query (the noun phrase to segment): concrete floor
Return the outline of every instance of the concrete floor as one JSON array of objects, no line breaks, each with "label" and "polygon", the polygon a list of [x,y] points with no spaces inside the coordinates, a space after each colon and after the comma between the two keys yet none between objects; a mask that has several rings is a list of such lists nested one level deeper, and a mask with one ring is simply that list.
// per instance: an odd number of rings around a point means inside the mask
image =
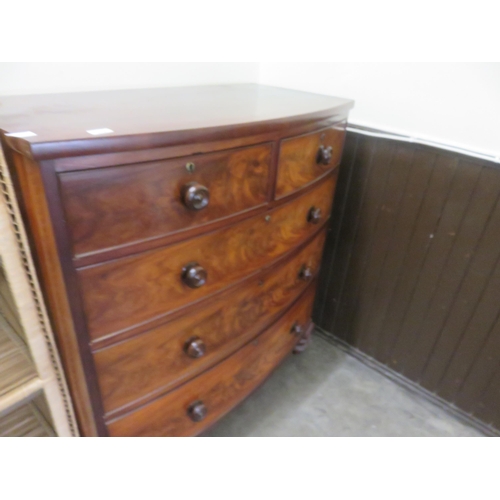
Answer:
[{"label": "concrete floor", "polygon": [[270,378],[245,401],[203,435],[208,437],[233,436],[483,436],[480,432],[465,424],[425,399],[403,388],[318,336],[314,336],[311,346],[303,354],[291,356],[276,370]]}]

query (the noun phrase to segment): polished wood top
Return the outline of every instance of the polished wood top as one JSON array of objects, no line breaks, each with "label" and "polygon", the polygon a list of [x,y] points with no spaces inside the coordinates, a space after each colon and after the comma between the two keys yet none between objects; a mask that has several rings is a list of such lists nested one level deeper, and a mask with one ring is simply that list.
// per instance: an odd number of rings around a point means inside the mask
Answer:
[{"label": "polished wood top", "polygon": [[[25,154],[44,157],[61,156],[61,144],[53,144],[57,141],[73,141],[73,147],[65,146],[63,154],[83,154],[98,144],[100,149],[118,150],[139,147],[156,147],[162,143],[154,140],[149,136],[184,131],[218,129],[237,126],[246,127],[245,132],[255,132],[251,125],[266,123],[277,125],[283,122],[314,120],[336,115],[345,116],[353,104],[352,100],[254,84],[227,85],[104,91],[0,97],[0,127],[6,134],[33,133],[20,138],[6,138],[11,145]],[[95,135],[88,132],[108,128],[111,132]],[[132,136],[143,136],[140,145],[137,137],[135,143]]]}]

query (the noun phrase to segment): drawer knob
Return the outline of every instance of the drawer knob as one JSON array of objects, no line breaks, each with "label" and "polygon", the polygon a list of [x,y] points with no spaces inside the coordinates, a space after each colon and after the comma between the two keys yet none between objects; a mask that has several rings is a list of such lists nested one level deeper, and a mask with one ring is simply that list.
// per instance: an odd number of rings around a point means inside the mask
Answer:
[{"label": "drawer knob", "polygon": [[290,332],[292,334],[299,336],[303,334],[304,332],[304,328],[297,322],[295,322],[292,326]]},{"label": "drawer knob", "polygon": [[322,216],[322,213],[320,208],[316,208],[315,206],[311,207],[308,213],[307,218],[308,222],[315,224],[317,224],[320,220]]},{"label": "drawer knob", "polygon": [[303,265],[299,272],[299,279],[303,280],[304,281],[308,281],[312,278],[313,274],[311,267],[304,265]]},{"label": "drawer knob", "polygon": [[182,201],[186,207],[192,210],[200,210],[204,208],[208,205],[210,196],[208,188],[196,182],[191,182],[183,186],[182,191]]},{"label": "drawer knob", "polygon": [[186,354],[193,358],[200,358],[205,354],[206,350],[206,346],[203,341],[203,340],[197,337],[195,337],[189,340],[188,340],[184,348]]},{"label": "drawer knob", "polygon": [[191,419],[195,422],[197,422],[201,421],[206,417],[207,413],[207,409],[205,405],[202,401],[195,401],[189,406],[188,410],[188,414]]},{"label": "drawer knob", "polygon": [[197,263],[190,263],[185,266],[182,271],[182,279],[185,284],[191,288],[198,288],[202,286],[206,283],[207,277],[207,271],[201,266]]},{"label": "drawer knob", "polygon": [[319,164],[327,165],[331,162],[332,158],[332,147],[330,146],[326,147],[322,145],[321,145],[318,150],[316,159],[316,163]]}]

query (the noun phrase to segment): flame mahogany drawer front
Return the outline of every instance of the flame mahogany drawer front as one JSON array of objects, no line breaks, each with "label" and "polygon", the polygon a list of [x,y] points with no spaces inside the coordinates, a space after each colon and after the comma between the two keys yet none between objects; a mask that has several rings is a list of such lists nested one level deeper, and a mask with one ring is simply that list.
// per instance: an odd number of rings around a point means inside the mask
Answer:
[{"label": "flame mahogany drawer front", "polygon": [[0,109],[0,140],[15,185],[46,302],[74,404],[80,432],[83,436],[189,436],[199,434],[242,400],[268,376],[290,352],[301,352],[308,344],[313,327],[311,316],[329,217],[333,201],[348,114],[354,103],[350,100],[256,85],[216,86],[3,97]]},{"label": "flame mahogany drawer front", "polygon": [[256,146],[215,153],[140,164],[59,174],[62,198],[75,255],[86,254],[186,230],[242,212],[267,203],[272,144]]},{"label": "flame mahogany drawer front", "polygon": [[[318,230],[318,225],[324,222],[330,213],[336,176],[330,176],[312,190],[295,199],[268,212],[205,235],[139,255],[125,258],[79,270],[80,285],[90,338],[94,340],[120,332],[156,319],[224,288],[259,270],[290,251]],[[196,271],[189,275],[189,270]]]},{"label": "flame mahogany drawer front", "polygon": [[285,315],[254,340],[204,374],[196,378],[177,389],[134,411],[109,423],[109,431],[111,436],[187,436],[199,433],[225,414],[244,398],[258,385],[263,382],[280,361],[286,356],[297,342],[295,331],[298,327],[305,329],[310,320],[314,297],[314,286],[309,288]]},{"label": "flame mahogany drawer front", "polygon": [[105,412],[112,413],[135,402],[152,398],[159,392],[178,385],[235,350],[256,335],[293,302],[311,282],[319,268],[325,235],[324,228],[316,237],[275,269],[267,270],[238,286],[229,289],[202,307],[195,308],[193,312],[187,311],[184,316],[133,338],[98,350],[94,356]]},{"label": "flame mahogany drawer front", "polygon": [[312,182],[334,168],[339,164],[344,143],[346,122],[342,121],[330,128],[307,134],[282,140],[280,146],[276,190],[276,197],[280,198],[296,191]]}]

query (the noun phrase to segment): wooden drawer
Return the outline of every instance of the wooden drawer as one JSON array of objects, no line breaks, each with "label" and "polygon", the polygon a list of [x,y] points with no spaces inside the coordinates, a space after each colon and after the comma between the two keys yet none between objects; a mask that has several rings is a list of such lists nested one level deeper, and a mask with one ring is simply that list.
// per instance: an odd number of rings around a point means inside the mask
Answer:
[{"label": "wooden drawer", "polygon": [[294,192],[310,183],[338,165],[340,161],[344,141],[346,122],[342,121],[333,127],[308,134],[281,140],[280,148],[275,196],[277,199]]},{"label": "wooden drawer", "polygon": [[[96,352],[94,357],[105,413],[110,412],[145,399],[151,399],[156,394],[178,385],[211,366],[243,345],[266,327],[302,293],[319,269],[325,234],[324,230],[299,252],[276,269],[272,269],[258,275],[237,288],[231,288],[203,306],[185,314],[182,318],[160,326],[146,333]],[[205,351],[194,348],[201,343]]]},{"label": "wooden drawer", "polygon": [[[73,245],[73,254],[79,256],[111,248],[151,239],[174,232],[183,231],[239,213],[263,204],[267,201],[272,144],[263,145],[170,160],[65,173],[59,175],[62,200]],[[194,165],[194,172],[187,171],[188,163]],[[202,208],[206,199],[208,192],[208,205]],[[191,186],[191,191],[186,192],[186,186]]]},{"label": "wooden drawer", "polygon": [[[299,197],[270,211],[265,215],[259,215],[229,227],[184,242],[131,257],[124,258],[78,270],[88,329],[91,340],[123,331],[137,325],[144,325],[148,322],[210,295],[258,271],[303,242],[318,229],[318,224],[311,222],[310,214],[313,208],[322,213],[321,223],[329,216],[332,202],[336,176],[330,176],[314,189]],[[191,263],[198,263],[206,272],[205,285],[193,289],[183,281],[183,270]]]},{"label": "wooden drawer", "polygon": [[[149,404],[123,417],[110,422],[108,428],[111,436],[186,436],[198,434],[234,407],[259,385],[263,382],[278,364],[292,350],[298,338],[290,331],[295,322],[305,326],[310,319],[314,296],[314,286],[310,286],[299,300],[271,327],[233,355],[186,384]],[[201,402],[206,410],[206,418],[197,422],[192,420],[189,414],[190,409],[195,402]]]}]

